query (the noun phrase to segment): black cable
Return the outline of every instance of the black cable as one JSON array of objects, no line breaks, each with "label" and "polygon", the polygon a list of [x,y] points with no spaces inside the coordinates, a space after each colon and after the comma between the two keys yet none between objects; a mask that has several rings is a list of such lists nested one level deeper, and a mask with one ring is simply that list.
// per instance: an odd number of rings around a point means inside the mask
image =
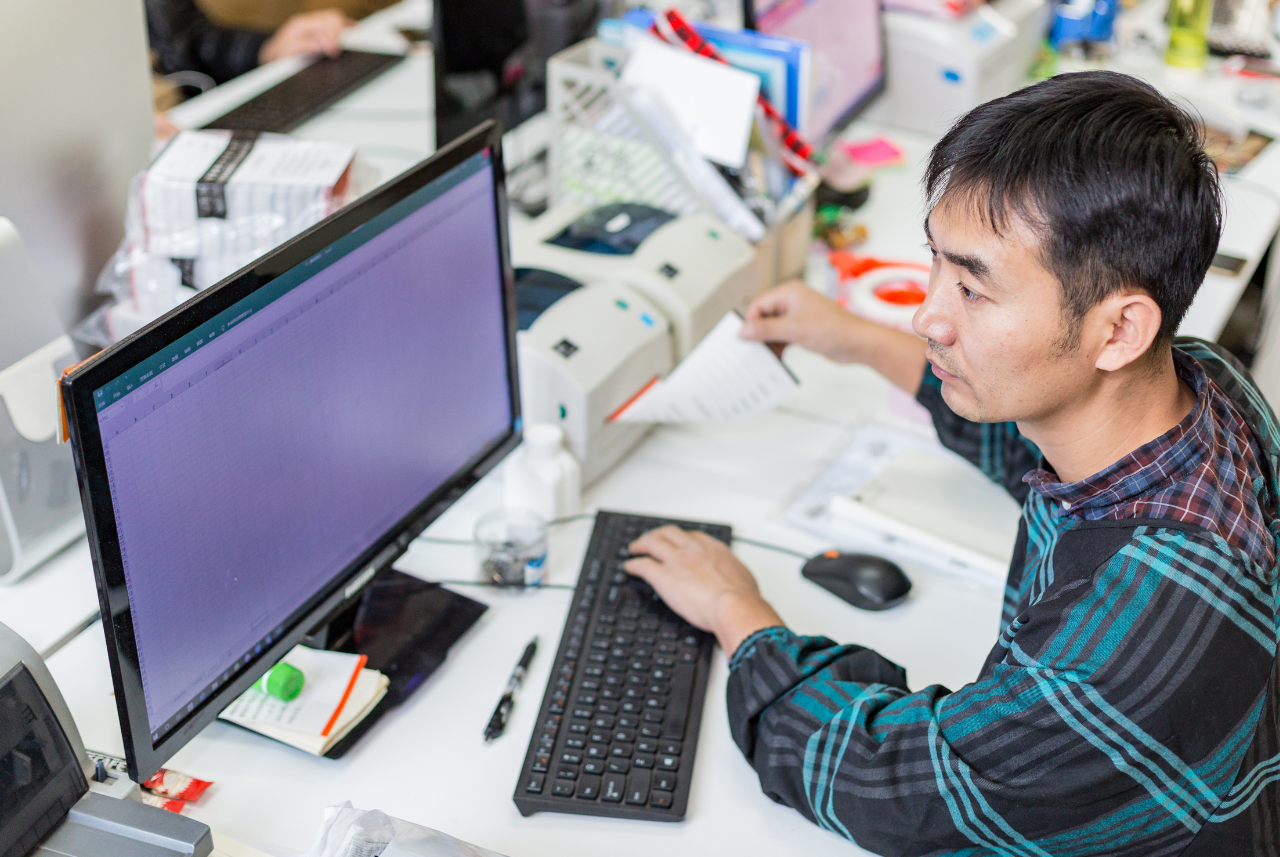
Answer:
[{"label": "black cable", "polygon": [[807,560],[812,556],[804,553],[782,546],[733,535],[733,542],[740,542],[761,548],[771,550]]},{"label": "black cable", "polygon": [[554,584],[546,583],[515,585],[500,584],[488,581],[468,580],[431,580],[426,582],[444,585],[474,586],[492,588],[500,590],[533,590],[544,589],[575,590],[575,586],[564,584]]},{"label": "black cable", "polygon": [[[423,536],[419,536],[417,541],[440,544],[463,546],[475,545],[475,541],[471,539],[453,539]],[[551,520],[547,523],[547,527],[558,526],[576,521],[596,518],[593,513],[584,513]]]}]

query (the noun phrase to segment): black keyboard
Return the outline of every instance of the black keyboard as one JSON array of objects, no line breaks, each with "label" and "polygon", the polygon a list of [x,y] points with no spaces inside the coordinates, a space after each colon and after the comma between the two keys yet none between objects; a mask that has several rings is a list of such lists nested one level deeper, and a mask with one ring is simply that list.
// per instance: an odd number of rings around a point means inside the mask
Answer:
[{"label": "black keyboard", "polygon": [[374,77],[402,60],[402,55],[343,50],[336,58],[321,57],[295,74],[204,126],[208,129],[217,129],[287,133],[321,112]]},{"label": "black keyboard", "polygon": [[642,533],[666,524],[702,531],[729,544],[731,527],[602,511],[597,516],[549,683],[513,799],[523,816],[545,811],[658,821],[680,821],[685,814],[715,638],[684,622],[659,599],[650,586],[622,570],[629,544]]}]

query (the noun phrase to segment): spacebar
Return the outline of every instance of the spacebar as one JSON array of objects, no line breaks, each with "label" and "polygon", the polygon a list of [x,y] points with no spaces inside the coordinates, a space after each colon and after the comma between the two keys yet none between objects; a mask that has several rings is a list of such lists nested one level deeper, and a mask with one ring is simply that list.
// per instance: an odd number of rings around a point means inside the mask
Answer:
[{"label": "spacebar", "polygon": [[670,740],[683,740],[690,699],[692,694],[694,675],[694,665],[682,662],[674,667],[663,727],[662,738]]}]

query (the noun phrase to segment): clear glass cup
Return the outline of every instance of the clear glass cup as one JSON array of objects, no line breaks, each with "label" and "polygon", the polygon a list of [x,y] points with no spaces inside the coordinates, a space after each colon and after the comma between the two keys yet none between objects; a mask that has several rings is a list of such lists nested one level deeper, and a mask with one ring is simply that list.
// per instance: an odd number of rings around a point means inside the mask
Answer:
[{"label": "clear glass cup", "polygon": [[479,571],[482,582],[508,587],[525,587],[538,585],[543,581],[547,555],[547,524],[540,516],[526,509],[509,508],[488,512],[478,520],[475,529],[475,542],[477,546]]}]

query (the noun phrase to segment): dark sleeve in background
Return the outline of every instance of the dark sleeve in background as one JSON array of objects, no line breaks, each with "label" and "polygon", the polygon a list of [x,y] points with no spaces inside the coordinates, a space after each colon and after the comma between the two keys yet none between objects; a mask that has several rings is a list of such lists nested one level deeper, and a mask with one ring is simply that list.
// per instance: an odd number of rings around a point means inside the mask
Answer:
[{"label": "dark sleeve in background", "polygon": [[196,5],[194,0],[145,0],[150,46],[156,58],[156,70],[163,75],[181,71],[197,71],[208,75],[220,84],[257,67],[261,48],[271,35],[221,27],[211,21]]},{"label": "dark sleeve in background", "polygon": [[942,398],[940,381],[927,365],[915,399],[930,412],[940,440],[945,446],[977,466],[983,473],[1006,489],[1020,503],[1024,503],[1030,489],[1022,480],[1025,474],[1040,466],[1041,454],[1036,445],[1021,435],[1015,423],[976,423],[963,418],[952,411]]}]

